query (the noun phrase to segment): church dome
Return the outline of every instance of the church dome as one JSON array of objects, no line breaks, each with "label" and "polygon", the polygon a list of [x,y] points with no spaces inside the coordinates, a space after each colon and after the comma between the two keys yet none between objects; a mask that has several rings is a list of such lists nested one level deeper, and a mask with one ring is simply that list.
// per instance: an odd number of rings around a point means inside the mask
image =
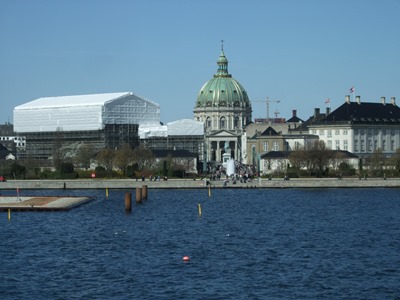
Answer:
[{"label": "church dome", "polygon": [[204,107],[250,107],[251,105],[246,91],[243,86],[228,73],[228,61],[222,48],[222,50],[217,62],[218,68],[217,72],[212,79],[206,82],[201,88],[197,97],[196,106],[197,108]]}]

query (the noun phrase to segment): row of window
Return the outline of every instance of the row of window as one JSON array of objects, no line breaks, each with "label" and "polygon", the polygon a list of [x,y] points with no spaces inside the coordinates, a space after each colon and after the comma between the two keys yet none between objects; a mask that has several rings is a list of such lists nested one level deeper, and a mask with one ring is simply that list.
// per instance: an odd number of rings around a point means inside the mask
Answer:
[{"label": "row of window", "polygon": [[[377,135],[382,134],[380,135],[385,135],[389,134],[393,136],[397,134],[398,132],[394,129],[354,129],[354,134],[356,135],[360,134],[361,135],[366,135],[364,134],[371,135]],[[318,134],[323,136],[326,132],[327,137],[332,137],[333,133],[335,135],[340,135],[340,134],[344,135],[348,135],[348,130],[343,128],[342,132],[342,134],[340,129],[333,130],[329,129],[325,130],[326,129],[315,130],[317,129],[312,129],[310,133],[316,135]]]},{"label": "row of window", "polygon": [[272,143],[272,147],[270,150],[270,143],[267,141],[266,140],[263,144],[263,152],[273,151],[277,151],[281,150],[278,148],[280,148],[279,146],[279,142],[274,142]]},{"label": "row of window", "polygon": [[341,140],[335,140],[334,147],[333,149],[333,142],[332,140],[328,140],[327,143],[327,147],[330,149],[340,150],[342,149],[347,151],[348,149],[348,141],[346,140],[343,141],[343,144],[341,148],[340,141]]},{"label": "row of window", "polygon": [[[326,132],[328,137],[332,137],[332,134],[339,135],[341,134],[340,131],[341,131],[340,129],[332,130],[329,129],[327,130],[322,129],[317,132],[317,130],[313,129],[312,131],[311,129],[311,134],[315,134],[314,135],[318,134],[323,136],[324,134],[325,136],[325,130]],[[342,135],[348,135],[348,131],[347,129],[343,129],[342,132]]]},{"label": "row of window", "polygon": [[[226,126],[227,126],[227,122],[225,117],[221,117],[219,120],[219,129],[227,129]],[[206,121],[206,127],[208,128],[212,128],[212,121],[210,117],[208,117]],[[234,128],[237,128],[239,124],[239,117],[235,117],[234,122]]]},{"label": "row of window", "polygon": [[5,136],[1,136],[0,139],[0,141],[4,141],[19,140],[25,140],[25,138],[19,137]]},{"label": "row of window", "polygon": [[380,132],[382,135],[386,135],[389,134],[393,136],[394,135],[397,133],[395,129],[358,129],[354,129],[354,134],[356,135],[360,134],[361,135],[367,134],[368,135],[378,135]]},{"label": "row of window", "polygon": [[380,146],[377,140],[370,140],[364,141],[366,140],[360,140],[362,141],[355,140],[354,143],[354,152],[366,152],[364,151],[371,152],[380,149],[384,152],[387,151],[391,151],[393,152],[397,148],[395,144],[395,140],[390,140],[389,144],[388,146],[386,140],[382,140],[382,144],[381,142]]}]

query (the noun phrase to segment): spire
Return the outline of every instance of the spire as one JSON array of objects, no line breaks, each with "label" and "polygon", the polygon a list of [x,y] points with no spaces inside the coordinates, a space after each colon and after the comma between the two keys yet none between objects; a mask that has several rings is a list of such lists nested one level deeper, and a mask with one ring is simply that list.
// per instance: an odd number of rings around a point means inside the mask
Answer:
[{"label": "spire", "polygon": [[228,72],[228,61],[226,57],[225,56],[223,46],[223,40],[221,40],[221,52],[217,62],[218,67],[217,74],[214,75],[214,77],[231,77],[231,76]]}]

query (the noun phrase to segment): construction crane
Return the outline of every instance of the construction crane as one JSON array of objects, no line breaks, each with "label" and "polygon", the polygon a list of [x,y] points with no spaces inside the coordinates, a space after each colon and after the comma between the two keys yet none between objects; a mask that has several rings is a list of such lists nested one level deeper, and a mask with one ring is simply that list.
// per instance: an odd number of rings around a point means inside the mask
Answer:
[{"label": "construction crane", "polygon": [[279,100],[268,99],[270,98],[268,97],[267,96],[266,100],[253,100],[253,102],[265,102],[266,104],[266,116],[268,121],[270,120],[269,111],[270,102],[271,103],[278,103],[281,101]]}]

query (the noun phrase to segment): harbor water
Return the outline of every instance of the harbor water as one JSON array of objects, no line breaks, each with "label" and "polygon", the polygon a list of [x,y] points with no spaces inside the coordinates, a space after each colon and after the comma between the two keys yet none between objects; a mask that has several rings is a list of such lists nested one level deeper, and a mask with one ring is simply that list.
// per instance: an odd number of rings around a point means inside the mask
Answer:
[{"label": "harbor water", "polygon": [[[133,204],[131,213],[125,213],[124,196],[127,190],[110,190],[107,198],[105,190],[21,190],[20,195],[66,196],[92,196],[93,201],[67,212],[12,212],[9,221],[6,213],[0,213],[0,299],[316,299],[400,299],[400,198],[398,189],[366,189],[212,189],[210,195],[207,189],[179,190],[150,190],[148,197],[142,204]],[[14,195],[15,191],[1,191],[1,195]]]}]

